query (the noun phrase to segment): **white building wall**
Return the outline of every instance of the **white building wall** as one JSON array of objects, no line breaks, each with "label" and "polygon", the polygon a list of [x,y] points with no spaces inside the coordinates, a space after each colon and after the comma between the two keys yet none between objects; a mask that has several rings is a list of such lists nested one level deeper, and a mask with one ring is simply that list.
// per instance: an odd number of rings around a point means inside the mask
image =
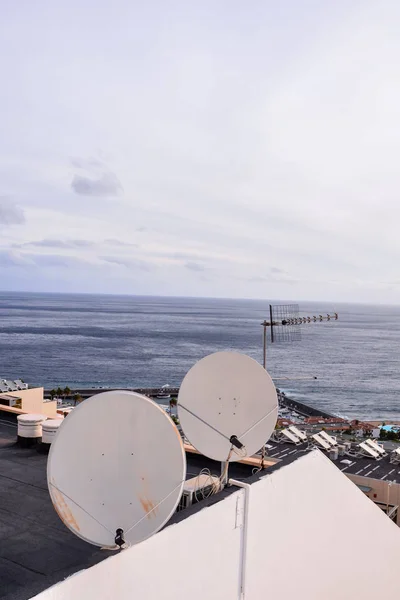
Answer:
[{"label": "white building wall", "polygon": [[[168,527],[148,540],[62,582],[37,596],[38,600],[70,600],[74,598],[89,600],[132,600],[172,600],[188,598],[192,600],[260,600],[264,598],[322,600],[373,600],[398,596],[398,566],[400,562],[400,530],[320,452],[315,451],[264,478],[250,487],[247,544],[243,546],[244,489],[236,492],[224,500],[189,517],[178,524]],[[240,597],[241,566],[245,559],[245,595]]]}]

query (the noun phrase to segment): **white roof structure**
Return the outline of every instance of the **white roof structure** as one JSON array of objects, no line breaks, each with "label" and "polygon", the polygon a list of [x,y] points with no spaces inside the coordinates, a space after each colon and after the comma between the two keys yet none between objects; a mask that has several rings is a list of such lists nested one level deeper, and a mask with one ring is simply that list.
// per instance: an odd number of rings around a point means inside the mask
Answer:
[{"label": "white roof structure", "polygon": [[321,449],[327,450],[331,449],[332,445],[328,442],[318,433],[311,435],[312,438]]},{"label": "white roof structure", "polygon": [[27,389],[28,387],[28,385],[21,380],[20,379],[16,379],[14,382],[18,389]]},{"label": "white roof structure", "polygon": [[11,380],[0,378],[0,392],[15,391],[19,390],[28,389],[28,384],[24,383],[21,379]]},{"label": "white roof structure", "polygon": [[14,381],[8,380],[3,380],[3,383],[8,387],[8,391],[17,391],[18,387],[15,383]]},{"label": "white roof structure", "polygon": [[287,428],[294,434],[294,435],[304,442],[307,441],[307,436],[303,431],[299,430],[296,426],[292,425]]},{"label": "white roof structure", "polygon": [[288,441],[297,445],[301,443],[301,442],[300,438],[296,435],[288,428],[286,429],[284,429],[280,432],[282,436],[286,438],[286,441]]},{"label": "white roof structure", "polygon": [[[88,600],[105,600],[110,598],[152,600],[172,600],[177,597],[203,600],[205,593],[209,600],[230,600],[243,597],[247,600],[265,598],[321,600],[372,600],[398,597],[398,566],[400,562],[400,529],[319,451],[313,451],[268,474],[244,489],[240,489],[241,482],[236,482],[236,492],[164,529],[144,542],[114,555],[95,566],[82,571],[36,596],[36,600],[61,600],[84,597]],[[353,543],[343,543],[343,531],[351,531],[358,548],[369,548],[372,540],[379,552],[355,552]],[[179,568],[171,577],[171,562],[165,559],[171,552]],[[321,545],[318,541],[329,526],[329,543]],[[341,527],[330,527],[329,523],[338,523]],[[202,585],[194,585],[193,581],[200,581]]]},{"label": "white roof structure", "polygon": [[323,438],[333,447],[338,445],[335,437],[331,436],[328,434],[323,430],[319,432],[319,435]]},{"label": "white roof structure", "polygon": [[365,440],[365,442],[366,444],[383,456],[386,456],[387,454],[383,447],[373,440],[369,438]]},{"label": "white roof structure", "polygon": [[364,455],[377,459],[381,458],[381,453],[377,450],[369,445],[365,442],[360,442],[359,447]]},{"label": "white roof structure", "polygon": [[400,462],[400,448],[396,448],[391,452],[390,457],[390,463],[393,464],[399,464]]}]

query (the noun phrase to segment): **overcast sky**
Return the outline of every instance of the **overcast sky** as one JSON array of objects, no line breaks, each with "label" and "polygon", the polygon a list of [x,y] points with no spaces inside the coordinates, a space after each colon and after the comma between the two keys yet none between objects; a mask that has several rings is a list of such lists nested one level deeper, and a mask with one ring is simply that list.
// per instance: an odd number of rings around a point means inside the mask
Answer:
[{"label": "overcast sky", "polygon": [[400,4],[397,0],[247,0],[168,1],[100,0],[0,0],[0,290],[91,292],[358,301],[400,303]]}]

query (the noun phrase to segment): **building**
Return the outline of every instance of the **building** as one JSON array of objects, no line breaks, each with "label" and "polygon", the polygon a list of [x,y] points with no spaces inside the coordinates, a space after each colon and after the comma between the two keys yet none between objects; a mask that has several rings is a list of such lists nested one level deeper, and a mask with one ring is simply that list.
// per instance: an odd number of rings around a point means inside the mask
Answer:
[{"label": "building", "polygon": [[[46,458],[33,450],[14,447],[15,424],[4,425],[0,419],[0,474],[4,483],[0,488],[0,586],[4,599],[69,600],[73,598],[89,600],[132,600],[172,600],[178,598],[217,600],[259,600],[265,598],[324,600],[375,600],[380,597],[398,597],[398,566],[400,558],[400,529],[349,479],[345,464],[332,461],[320,451],[283,443],[270,443],[268,469],[254,473],[252,466],[233,463],[230,468],[230,485],[222,491],[175,514],[162,530],[140,544],[119,552],[103,551],[75,537],[58,518],[49,499],[46,482]],[[220,465],[202,456],[188,453],[188,475],[199,472],[205,466],[218,473]],[[345,537],[349,530],[351,534],[352,542]]]},{"label": "building", "polygon": [[0,393],[0,406],[8,407],[11,411],[23,413],[34,413],[43,414],[49,417],[56,417],[57,413],[57,400],[44,400],[44,387],[32,388],[10,389],[9,385],[7,391]]}]

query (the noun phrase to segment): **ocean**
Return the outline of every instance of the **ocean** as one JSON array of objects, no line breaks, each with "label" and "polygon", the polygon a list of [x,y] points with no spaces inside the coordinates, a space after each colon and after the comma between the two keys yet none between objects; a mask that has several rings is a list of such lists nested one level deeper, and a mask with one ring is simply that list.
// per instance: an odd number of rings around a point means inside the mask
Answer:
[{"label": "ocean", "polygon": [[[20,378],[27,382],[48,388],[67,385],[73,389],[88,387],[130,387],[179,385],[188,369],[201,357],[220,350],[234,350],[246,353],[262,363],[262,320],[268,317],[269,301],[249,300],[96,295],[19,293],[3,292],[0,296],[0,377],[13,379]],[[330,412],[348,417],[375,419],[399,419],[400,379],[399,337],[400,331],[400,307],[347,304],[300,303],[300,314],[325,314],[336,310],[339,314],[339,321],[306,324],[301,327],[301,340],[267,346],[267,368],[272,377],[281,378],[275,384],[293,398]]]}]

